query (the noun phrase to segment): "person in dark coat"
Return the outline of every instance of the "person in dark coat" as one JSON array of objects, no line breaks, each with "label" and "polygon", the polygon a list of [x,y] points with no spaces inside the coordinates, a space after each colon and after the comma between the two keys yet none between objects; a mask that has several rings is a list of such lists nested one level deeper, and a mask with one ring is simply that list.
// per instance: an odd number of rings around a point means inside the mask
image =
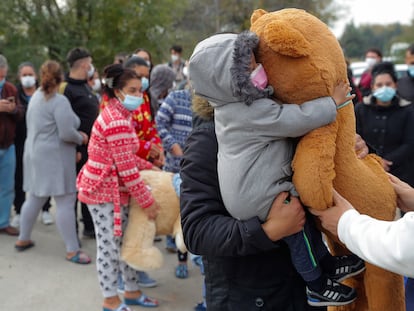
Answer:
[{"label": "person in dark coat", "polygon": [[[93,125],[99,113],[99,103],[97,97],[93,94],[92,90],[87,83],[87,79],[91,78],[95,71],[89,51],[83,48],[77,47],[69,51],[67,57],[67,61],[70,68],[69,74],[66,78],[64,90],[60,89],[70,102],[73,110],[80,119],[81,123],[79,129],[84,132],[90,137]],[[83,237],[95,238],[93,222],[92,218],[86,204],[81,202],[81,209],[83,225]],[[87,150],[88,144],[78,146],[77,151],[78,160],[77,158],[76,172],[78,173],[86,162],[88,158],[88,154]],[[77,216],[77,209],[78,201],[77,199],[74,207]],[[78,232],[78,222],[76,222],[77,227]]]},{"label": "person in dark coat", "polygon": [[206,101],[197,98],[193,103],[194,121],[193,130],[186,143],[180,174],[182,178],[181,193],[181,217],[185,242],[190,252],[202,255],[205,269],[206,297],[207,309],[216,311],[225,310],[250,311],[257,310],[286,311],[327,310],[323,307],[317,308],[308,305],[305,290],[305,284],[293,266],[288,248],[284,242],[278,241],[283,237],[300,230],[305,216],[302,206],[295,199],[289,204],[283,204],[283,197],[277,197],[265,223],[261,223],[257,217],[244,221],[236,220],[228,214],[221,198],[217,173],[217,155],[218,147],[214,127],[213,110]]},{"label": "person in dark coat", "polygon": [[373,150],[381,157],[384,169],[414,187],[414,111],[411,102],[399,97],[396,92],[397,86],[397,78],[395,73],[393,64],[389,62],[385,62],[375,65],[372,71],[372,95],[365,98],[363,102],[356,105],[355,109],[356,115],[356,130]]}]

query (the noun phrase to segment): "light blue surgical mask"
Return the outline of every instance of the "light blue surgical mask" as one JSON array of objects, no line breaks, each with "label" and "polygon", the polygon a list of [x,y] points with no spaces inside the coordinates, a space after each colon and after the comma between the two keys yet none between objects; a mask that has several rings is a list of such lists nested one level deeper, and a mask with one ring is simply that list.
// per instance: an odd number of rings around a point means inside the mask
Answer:
[{"label": "light blue surgical mask", "polygon": [[5,81],[5,77],[4,79],[0,80],[0,87],[1,89],[4,85],[6,80]]},{"label": "light blue surgical mask", "polygon": [[410,65],[408,65],[408,68],[407,68],[409,76],[414,77],[414,64]]},{"label": "light blue surgical mask", "polygon": [[396,90],[394,88],[387,86],[385,86],[378,89],[377,89],[373,92],[373,96],[377,98],[379,100],[383,102],[387,102],[391,100],[395,95],[396,94]]},{"label": "light blue surgical mask", "polygon": [[141,79],[142,87],[141,85],[141,90],[142,92],[147,90],[149,86],[149,81],[146,77],[142,77]]},{"label": "light blue surgical mask", "polygon": [[126,109],[130,111],[133,111],[137,109],[144,101],[142,95],[141,97],[129,95],[127,93],[126,95],[122,93],[124,96],[124,100],[122,101],[121,102]]}]

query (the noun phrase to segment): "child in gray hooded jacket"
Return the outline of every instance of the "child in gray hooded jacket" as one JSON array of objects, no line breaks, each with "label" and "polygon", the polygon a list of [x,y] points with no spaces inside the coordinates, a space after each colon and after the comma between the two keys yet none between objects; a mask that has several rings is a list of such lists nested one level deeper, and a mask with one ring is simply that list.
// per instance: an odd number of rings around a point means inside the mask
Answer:
[{"label": "child in gray hooded jacket", "polygon": [[[227,210],[233,217],[243,220],[256,216],[265,221],[275,196],[283,191],[298,196],[291,180],[292,173],[291,166],[295,145],[295,139],[318,127],[326,125],[335,120],[337,105],[352,100],[352,96],[347,96],[349,86],[343,83],[335,88],[333,97],[323,97],[299,105],[279,103],[269,98],[273,91],[272,87],[267,85],[267,78],[263,67],[255,62],[254,51],[260,39],[252,32],[244,32],[238,35],[230,34],[215,35],[197,46],[190,61],[190,71],[195,93],[206,98],[214,108],[216,133],[219,147],[218,156],[218,173],[221,194]],[[320,232],[316,229],[309,216],[303,231],[284,239],[289,247],[295,267],[307,283],[308,304],[316,306],[339,305],[349,304],[356,299],[355,290],[337,282],[364,270],[364,262],[355,256],[332,257],[329,253],[322,241]]]}]

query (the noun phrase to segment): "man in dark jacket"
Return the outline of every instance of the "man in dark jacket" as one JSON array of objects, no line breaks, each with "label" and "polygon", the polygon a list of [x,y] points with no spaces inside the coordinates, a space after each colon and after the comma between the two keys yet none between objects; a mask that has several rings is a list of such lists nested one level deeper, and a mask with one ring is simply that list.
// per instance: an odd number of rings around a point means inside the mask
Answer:
[{"label": "man in dark jacket", "polygon": [[250,311],[254,310],[289,311],[324,310],[326,308],[316,308],[308,306],[305,291],[305,284],[292,265],[288,248],[283,242],[279,242],[280,238],[291,234],[292,228],[300,227],[300,222],[304,215],[302,207],[297,204],[282,204],[284,200],[276,199],[266,223],[262,224],[257,217],[244,221],[240,221],[230,216],[226,210],[221,198],[217,173],[217,142],[214,128],[213,111],[205,100],[193,101],[193,110],[196,117],[193,131],[187,141],[181,168],[182,183],[181,190],[181,208],[182,226],[186,245],[191,252],[202,255],[205,268],[206,298],[208,310],[218,311],[225,310]]},{"label": "man in dark jacket", "polygon": [[16,87],[6,80],[8,69],[8,63],[6,58],[0,54],[0,233],[5,233],[9,235],[18,235],[18,230],[10,226],[10,214],[12,205],[14,198],[14,178],[16,163],[16,159],[14,141],[15,136],[16,124],[23,116],[24,112],[24,108],[19,102]]},{"label": "man in dark jacket", "polygon": [[[66,78],[67,85],[63,84],[64,88],[63,94],[68,98],[74,111],[80,119],[81,123],[79,130],[84,132],[90,137],[93,124],[99,113],[99,103],[96,96],[93,93],[87,82],[88,79],[93,76],[95,69],[92,64],[92,58],[90,54],[86,49],[77,47],[68,52],[67,61],[70,68],[69,74]],[[93,222],[86,204],[81,203],[81,209],[84,226],[83,234],[84,236],[93,238],[95,237]],[[78,173],[87,160],[87,144],[84,145],[80,146],[79,145],[77,151],[79,156],[77,164],[77,173]],[[75,211],[77,211],[77,207],[78,201],[75,202]]]}]

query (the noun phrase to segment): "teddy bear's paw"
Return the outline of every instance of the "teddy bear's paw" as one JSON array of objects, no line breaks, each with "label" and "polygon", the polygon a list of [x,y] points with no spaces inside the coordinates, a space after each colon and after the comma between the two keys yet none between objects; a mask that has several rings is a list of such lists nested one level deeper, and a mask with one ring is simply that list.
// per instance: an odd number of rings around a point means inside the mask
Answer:
[{"label": "teddy bear's paw", "polygon": [[122,248],[121,255],[121,259],[127,263],[128,265],[137,270],[142,271],[148,271],[161,268],[163,264],[163,256],[160,250],[156,247],[152,247],[139,250],[130,248]]},{"label": "teddy bear's paw", "polygon": [[187,248],[184,242],[184,238],[183,237],[182,232],[175,234],[175,240],[177,248],[181,251],[179,252],[185,253],[187,252]]}]

